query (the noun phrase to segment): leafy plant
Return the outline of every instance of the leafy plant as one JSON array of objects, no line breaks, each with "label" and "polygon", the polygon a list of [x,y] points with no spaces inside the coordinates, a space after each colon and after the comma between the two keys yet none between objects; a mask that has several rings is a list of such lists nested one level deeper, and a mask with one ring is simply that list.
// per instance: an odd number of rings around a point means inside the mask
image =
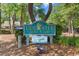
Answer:
[{"label": "leafy plant", "polygon": [[75,44],[77,48],[78,46],[79,48],[79,38],[76,38]]},{"label": "leafy plant", "polygon": [[79,37],[60,37],[58,43],[64,45],[68,46],[72,46],[79,47]]},{"label": "leafy plant", "polygon": [[54,42],[57,43],[58,43],[58,42],[60,38],[61,33],[62,35],[62,27],[60,25],[56,25],[56,34]]}]

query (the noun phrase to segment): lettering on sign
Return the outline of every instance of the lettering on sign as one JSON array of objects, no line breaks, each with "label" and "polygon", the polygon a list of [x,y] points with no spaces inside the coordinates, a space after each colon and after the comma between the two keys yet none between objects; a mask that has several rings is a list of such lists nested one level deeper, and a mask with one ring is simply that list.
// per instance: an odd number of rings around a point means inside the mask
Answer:
[{"label": "lettering on sign", "polygon": [[52,24],[48,24],[43,21],[37,21],[32,24],[28,24],[24,25],[23,30],[25,35],[32,34],[37,34],[50,35],[56,35],[56,26]]}]

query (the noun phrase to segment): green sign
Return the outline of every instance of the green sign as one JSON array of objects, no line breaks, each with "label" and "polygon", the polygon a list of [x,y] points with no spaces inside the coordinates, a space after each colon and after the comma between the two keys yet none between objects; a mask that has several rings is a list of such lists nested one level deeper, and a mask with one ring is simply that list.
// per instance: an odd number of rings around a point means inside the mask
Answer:
[{"label": "green sign", "polygon": [[41,34],[46,35],[56,35],[56,26],[52,24],[48,24],[43,21],[37,21],[31,24],[28,24],[24,25],[23,30],[25,35],[33,34],[40,35],[38,34],[43,35]]}]

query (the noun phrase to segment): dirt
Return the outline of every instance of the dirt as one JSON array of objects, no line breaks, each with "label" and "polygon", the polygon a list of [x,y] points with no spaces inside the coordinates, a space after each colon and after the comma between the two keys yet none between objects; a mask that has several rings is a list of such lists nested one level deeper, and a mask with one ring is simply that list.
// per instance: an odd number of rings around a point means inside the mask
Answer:
[{"label": "dirt", "polygon": [[29,46],[23,45],[22,48],[18,49],[20,48],[17,48],[17,44],[16,39],[14,35],[0,35],[0,56],[75,56],[79,55],[79,48],[77,48],[70,46],[65,46],[56,44],[50,45],[42,45],[45,46],[47,49],[48,50],[42,53],[39,53],[39,50],[37,49],[37,45],[31,45]]}]

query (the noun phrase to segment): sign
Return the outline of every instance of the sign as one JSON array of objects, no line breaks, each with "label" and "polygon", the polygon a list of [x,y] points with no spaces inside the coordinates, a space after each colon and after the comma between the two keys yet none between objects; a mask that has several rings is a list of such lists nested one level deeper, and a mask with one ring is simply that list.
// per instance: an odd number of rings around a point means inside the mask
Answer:
[{"label": "sign", "polygon": [[33,34],[38,35],[43,35],[41,34],[46,35],[56,35],[56,26],[52,24],[48,24],[43,21],[37,21],[32,24],[27,24],[23,26],[23,30],[25,35]]},{"label": "sign", "polygon": [[48,43],[47,36],[32,36],[32,43],[35,44],[41,44],[39,43],[43,44]]}]

